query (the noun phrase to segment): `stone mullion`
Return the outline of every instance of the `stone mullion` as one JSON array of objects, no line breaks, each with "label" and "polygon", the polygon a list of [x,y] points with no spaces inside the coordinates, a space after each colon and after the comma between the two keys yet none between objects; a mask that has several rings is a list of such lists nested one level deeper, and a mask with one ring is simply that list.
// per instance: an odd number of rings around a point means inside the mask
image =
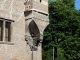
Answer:
[{"label": "stone mullion", "polygon": [[6,21],[3,21],[3,28],[2,26],[3,30],[2,36],[3,34],[2,38],[2,41],[5,41],[5,26],[6,22],[5,24]]}]

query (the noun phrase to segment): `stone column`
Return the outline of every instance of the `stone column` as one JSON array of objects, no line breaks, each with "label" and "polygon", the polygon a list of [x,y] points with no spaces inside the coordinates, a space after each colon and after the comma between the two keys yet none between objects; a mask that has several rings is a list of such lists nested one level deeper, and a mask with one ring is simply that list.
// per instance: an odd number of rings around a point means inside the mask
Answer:
[{"label": "stone column", "polygon": [[37,60],[37,51],[34,51],[32,52],[33,56],[33,60]]}]

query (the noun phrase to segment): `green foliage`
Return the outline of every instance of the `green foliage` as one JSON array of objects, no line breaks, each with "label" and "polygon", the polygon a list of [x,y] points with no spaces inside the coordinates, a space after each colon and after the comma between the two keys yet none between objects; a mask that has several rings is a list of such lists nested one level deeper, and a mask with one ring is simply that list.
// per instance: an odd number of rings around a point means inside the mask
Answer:
[{"label": "green foliage", "polygon": [[63,55],[64,51],[62,48],[58,48],[58,54],[57,52],[58,57],[57,60],[66,60],[64,54]]},{"label": "green foliage", "polygon": [[49,49],[49,50],[45,52],[43,49],[43,53],[44,53],[42,56],[43,60],[53,60],[52,57],[53,53],[52,55],[52,49]]},{"label": "green foliage", "polygon": [[[74,37],[68,37],[68,40],[66,40],[63,42],[60,43],[62,44],[61,48],[64,49],[65,52],[64,53],[65,57],[71,60],[76,60],[80,59],[80,47],[79,49],[80,45],[80,38]],[[64,44],[64,45],[63,46],[63,44]]]},{"label": "green foliage", "polygon": [[65,1],[67,0],[63,0],[63,4],[64,3],[72,7],[74,7],[75,0],[69,0]]},{"label": "green foliage", "polygon": [[49,2],[49,15],[50,23],[48,27],[46,29],[44,33],[43,48],[43,60],[47,60],[47,59],[49,60],[49,56],[51,58],[50,60],[52,59],[52,47],[54,46],[58,48],[58,58],[59,60],[61,59],[65,60],[65,58],[69,60],[79,60],[80,58],[80,47],[79,49],[80,45],[80,16],[79,18],[80,14],[80,11],[76,10],[75,11],[74,4],[74,0],[58,0],[55,2]]}]

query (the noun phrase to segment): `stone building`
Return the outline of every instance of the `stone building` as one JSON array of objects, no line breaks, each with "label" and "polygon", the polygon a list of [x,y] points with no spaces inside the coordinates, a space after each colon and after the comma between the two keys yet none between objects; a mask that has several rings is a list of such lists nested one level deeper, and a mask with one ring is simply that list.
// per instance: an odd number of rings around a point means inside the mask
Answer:
[{"label": "stone building", "polygon": [[42,48],[43,32],[44,30],[49,23],[48,16],[48,0],[0,0],[0,60],[42,60]]}]

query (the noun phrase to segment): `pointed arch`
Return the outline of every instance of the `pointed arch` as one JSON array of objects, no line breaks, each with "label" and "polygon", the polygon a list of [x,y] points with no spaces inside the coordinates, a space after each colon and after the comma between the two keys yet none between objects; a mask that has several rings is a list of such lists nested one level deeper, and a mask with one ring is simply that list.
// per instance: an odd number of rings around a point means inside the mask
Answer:
[{"label": "pointed arch", "polygon": [[38,27],[34,20],[32,20],[29,25],[29,31],[31,36],[34,37],[40,37],[40,32]]},{"label": "pointed arch", "polygon": [[29,30],[30,34],[33,39],[33,44],[34,48],[36,45],[37,47],[40,41],[40,32],[38,27],[34,20],[32,20],[29,25]]}]

